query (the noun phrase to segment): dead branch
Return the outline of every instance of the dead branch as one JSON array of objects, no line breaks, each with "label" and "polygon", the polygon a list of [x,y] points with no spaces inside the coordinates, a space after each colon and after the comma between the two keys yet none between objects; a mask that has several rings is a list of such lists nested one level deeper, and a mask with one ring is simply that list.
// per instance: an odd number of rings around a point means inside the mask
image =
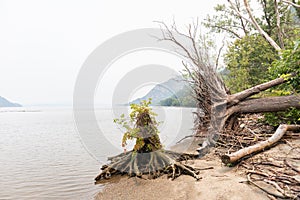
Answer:
[{"label": "dead branch", "polygon": [[288,162],[285,158],[284,163],[293,170],[300,174],[300,169],[299,169],[295,167],[289,163]]},{"label": "dead branch", "polygon": [[265,32],[257,22],[253,15],[249,5],[248,0],[244,0],[244,4],[248,13],[249,17],[250,18],[245,17],[237,8],[235,4],[230,0],[227,1],[231,4],[232,9],[242,18],[244,19],[248,22],[252,24],[255,28],[270,44],[270,45],[274,47],[276,51],[280,52],[281,50],[280,46]]},{"label": "dead branch", "polygon": [[252,12],[250,8],[248,0],[244,0],[244,4],[245,6],[252,23],[257,30],[270,44],[272,46],[276,49],[274,50],[281,51],[281,49],[275,41],[265,32],[257,22],[253,15],[252,16]]},{"label": "dead branch", "polygon": [[297,8],[300,8],[300,5],[299,5],[287,0],[282,0],[282,2],[286,3],[293,6]]},{"label": "dead branch", "polygon": [[276,23],[278,35],[279,43],[281,48],[284,49],[283,35],[281,27],[281,20],[278,7],[278,4],[277,0],[274,0],[274,6],[276,17]]},{"label": "dead branch", "polygon": [[268,140],[260,142],[252,146],[247,147],[240,150],[231,154],[223,155],[221,157],[222,162],[225,164],[233,163],[246,156],[263,150],[267,148],[272,146],[274,144],[279,141],[286,132],[287,131],[298,131],[300,130],[300,126],[298,125],[280,125],[277,129],[276,131]]},{"label": "dead branch", "polygon": [[279,192],[284,195],[284,198],[295,199],[296,197],[297,196],[287,194],[276,182],[266,179],[264,179],[264,183],[265,182],[269,184],[274,186],[278,192]]},{"label": "dead branch", "polygon": [[255,182],[251,180],[251,177],[250,172],[247,176],[248,183],[254,186],[255,186],[268,194],[278,198],[280,198],[284,199],[285,197],[285,196],[274,193],[266,189],[265,189],[257,184]]},{"label": "dead branch", "polygon": [[225,44],[224,40],[226,39],[224,37],[222,41],[222,46],[219,48],[216,60],[216,64],[215,68],[217,69],[219,64],[219,60],[221,55],[222,49],[224,48]]},{"label": "dead branch", "polygon": [[[281,78],[276,78],[278,79],[271,80],[271,81],[260,84],[253,87],[240,92],[232,95],[229,95],[227,98],[227,104],[230,106],[236,104],[245,99],[256,94],[257,94],[270,88],[281,84],[287,81],[287,79]],[[295,75],[289,75],[291,77]]]}]

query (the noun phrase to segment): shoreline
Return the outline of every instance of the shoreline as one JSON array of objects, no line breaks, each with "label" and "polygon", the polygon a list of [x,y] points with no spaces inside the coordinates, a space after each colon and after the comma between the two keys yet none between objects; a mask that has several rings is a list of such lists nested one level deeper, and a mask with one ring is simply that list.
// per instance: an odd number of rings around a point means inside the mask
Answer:
[{"label": "shoreline", "polygon": [[134,177],[130,178],[127,176],[121,176],[115,177],[106,184],[104,184],[104,188],[95,196],[94,200],[110,199],[119,200],[126,200],[137,199],[150,200],[154,199],[167,200],[172,199],[177,200],[187,199],[191,200],[208,199],[237,200],[242,198],[245,199],[260,199],[265,200],[269,199],[266,194],[256,188],[249,185],[243,182],[247,179],[243,176],[241,171],[239,175],[236,167],[230,168],[222,165],[220,160],[216,159],[213,155],[210,154],[201,159],[188,161],[190,164],[198,168],[202,168],[213,167],[213,169],[205,170],[201,170],[200,175],[203,178],[198,181],[196,181],[193,177],[185,175],[181,175],[173,181],[167,178],[167,174],[158,178],[149,180]]}]

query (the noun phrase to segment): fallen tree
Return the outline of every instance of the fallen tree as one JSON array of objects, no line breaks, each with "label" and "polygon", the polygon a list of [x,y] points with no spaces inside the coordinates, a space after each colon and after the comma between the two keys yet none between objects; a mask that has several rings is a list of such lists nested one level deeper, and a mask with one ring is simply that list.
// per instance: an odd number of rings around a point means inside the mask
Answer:
[{"label": "fallen tree", "polygon": [[[210,57],[205,43],[199,43],[203,46],[200,47],[197,37],[198,33],[197,25],[189,26],[188,34],[181,33],[175,25],[168,27],[165,23],[161,22],[161,27],[164,31],[162,39],[173,42],[177,48],[181,50],[180,52],[188,61],[183,63],[190,78],[189,83],[191,84],[194,94],[193,94],[197,101],[197,108],[195,124],[195,136],[202,136],[207,137],[206,141],[202,143],[201,147],[197,149],[200,155],[205,155],[210,147],[214,146],[219,137],[220,133],[228,129],[231,131],[238,116],[243,113],[253,113],[274,112],[283,111],[292,108],[300,109],[300,95],[296,94],[287,96],[283,96],[256,98],[251,97],[271,88],[288,82],[292,78],[298,76],[298,74],[287,74],[275,79],[255,86],[240,92],[233,94],[226,87],[224,82],[216,72],[216,67],[209,62]],[[179,33],[185,40],[175,35],[174,33]]]},{"label": "fallen tree", "polygon": [[[196,149],[199,153],[200,157],[208,153],[211,147],[215,145],[219,138],[220,134],[226,131],[234,129],[238,116],[243,113],[255,113],[283,111],[292,108],[300,109],[300,95],[296,94],[284,96],[253,98],[253,96],[271,88],[285,83],[299,74],[289,74],[256,86],[232,95],[217,72],[216,66],[210,63],[210,56],[207,48],[205,42],[200,45],[197,38],[198,34],[197,23],[193,26],[189,26],[188,34],[184,34],[177,29],[175,25],[169,27],[163,23],[160,23],[162,27],[162,40],[172,42],[186,60],[183,64],[190,78],[187,81],[191,84],[193,91],[193,95],[197,101],[197,109],[196,115],[194,140],[198,137],[206,137],[205,141],[198,145],[201,147]],[[157,134],[157,130],[154,119],[151,115],[148,105],[141,105],[138,111],[133,114],[132,121],[135,121],[135,127],[126,129],[130,130],[124,134],[123,144],[126,144],[126,139],[136,138],[136,144],[133,150],[116,156],[111,158],[109,164],[102,166],[101,173],[94,179],[97,181],[107,179],[116,174],[126,174],[133,176],[141,177],[146,174],[150,177],[157,177],[164,173],[168,173],[173,179],[183,173],[188,174],[199,180],[198,170],[179,162],[186,159],[196,158],[192,155],[164,150]]]},{"label": "fallen tree", "polygon": [[262,151],[270,147],[280,140],[284,134],[288,131],[300,131],[300,126],[296,125],[280,125],[277,129],[275,133],[268,139],[265,141],[260,142],[252,146],[247,147],[239,150],[239,151],[229,154],[223,155],[222,154],[221,159],[224,164],[234,163],[241,159],[242,158],[248,155]]}]

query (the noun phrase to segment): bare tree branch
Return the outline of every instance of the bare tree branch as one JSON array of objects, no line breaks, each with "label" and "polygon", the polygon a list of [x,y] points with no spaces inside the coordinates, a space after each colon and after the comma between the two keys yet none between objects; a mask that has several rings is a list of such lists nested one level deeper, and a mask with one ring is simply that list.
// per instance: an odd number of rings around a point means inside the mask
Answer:
[{"label": "bare tree branch", "polygon": [[227,28],[223,26],[213,25],[210,27],[215,28],[221,29],[230,33],[236,37],[240,39],[242,38],[239,34],[230,29],[230,28],[231,27]]},{"label": "bare tree branch", "polygon": [[259,32],[275,49],[275,50],[280,51],[281,51],[281,49],[275,41],[261,28],[252,14],[252,12],[249,5],[248,0],[244,0],[244,4],[245,6],[252,23],[254,26]]},{"label": "bare tree branch", "polygon": [[278,4],[277,0],[274,0],[274,6],[276,17],[276,23],[278,35],[278,37],[280,45],[281,48],[284,49],[283,34],[281,30],[282,30],[281,27],[281,21],[278,8]]},{"label": "bare tree branch", "polygon": [[287,0],[282,0],[282,2],[289,4],[297,8],[300,8],[300,5],[299,5]]},{"label": "bare tree branch", "polygon": [[224,38],[223,37],[222,44],[222,45],[219,49],[218,54],[216,60],[216,70],[218,68],[220,56],[221,56],[222,49],[224,48],[225,44],[224,40],[226,39]]},{"label": "bare tree branch", "polygon": [[[228,105],[232,105],[236,104],[245,99],[256,94],[257,94],[270,88],[281,84],[287,81],[287,78],[276,78],[278,79],[271,80],[271,81],[260,84],[253,87],[240,92],[232,95],[228,96],[227,101]],[[290,77],[293,77],[293,75],[290,75]]]},{"label": "bare tree branch", "polygon": [[277,43],[261,28],[257,22],[252,14],[252,12],[250,8],[249,4],[247,0],[244,0],[244,4],[249,15],[250,19],[249,19],[242,14],[237,8],[231,0],[227,0],[231,5],[232,8],[237,14],[248,22],[252,24],[256,29],[270,44],[270,45],[274,47],[276,51],[280,52],[281,50],[281,49]]},{"label": "bare tree branch", "polygon": [[[241,16],[240,19],[239,17],[242,27],[243,30],[245,35],[249,34],[248,33],[248,32],[246,28],[246,24]],[[236,7],[239,12],[240,12],[240,5],[238,4],[236,4]]]}]

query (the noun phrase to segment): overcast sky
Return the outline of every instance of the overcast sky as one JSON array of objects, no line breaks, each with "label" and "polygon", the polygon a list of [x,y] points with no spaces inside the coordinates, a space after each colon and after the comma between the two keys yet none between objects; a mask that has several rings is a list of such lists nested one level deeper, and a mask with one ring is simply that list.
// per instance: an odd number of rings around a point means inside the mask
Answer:
[{"label": "overcast sky", "polygon": [[112,0],[106,1],[94,0],[0,0],[0,95],[14,101],[25,105],[46,104],[72,104],[73,91],[76,78],[81,66],[90,53],[103,42],[115,35],[138,28],[158,27],[154,20],[169,22],[174,18],[178,25],[182,27],[197,17],[204,18],[208,13],[212,13],[214,4],[226,1],[222,0],[213,1],[205,0],[189,0],[185,1],[169,0],[153,0],[149,1],[137,0]]}]

